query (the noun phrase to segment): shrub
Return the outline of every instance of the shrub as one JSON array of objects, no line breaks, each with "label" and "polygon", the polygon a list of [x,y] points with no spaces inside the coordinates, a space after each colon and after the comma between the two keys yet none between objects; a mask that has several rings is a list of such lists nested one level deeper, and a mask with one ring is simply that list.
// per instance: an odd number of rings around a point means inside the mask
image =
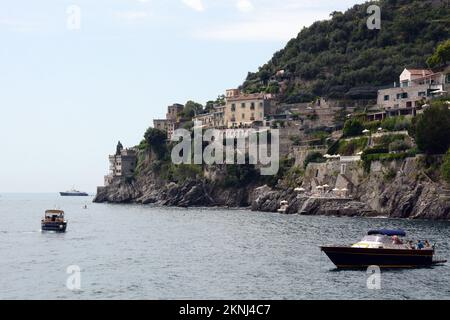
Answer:
[{"label": "shrub", "polygon": [[439,103],[435,104],[425,111],[422,115],[418,116],[415,129],[416,142],[420,150],[428,154],[443,154],[450,148],[450,111],[446,105],[442,102]]},{"label": "shrub", "polygon": [[150,128],[145,132],[144,137],[148,148],[154,152],[158,158],[158,159],[162,159],[167,153],[167,136],[166,132],[158,129],[152,128]]},{"label": "shrub", "polygon": [[340,141],[340,143],[337,152],[341,155],[345,156],[349,156],[353,155],[359,151],[361,151],[365,149],[367,145],[368,141],[368,137],[361,137],[361,138],[349,140],[349,141],[344,140]]},{"label": "shrub", "polygon": [[398,134],[391,134],[387,135],[384,135],[378,138],[374,138],[374,143],[379,146],[383,148],[388,148],[391,143],[398,141],[404,141],[406,137],[406,135]]},{"label": "shrub", "polygon": [[392,154],[390,153],[378,153],[374,154],[365,152],[363,153],[362,158],[364,168],[368,173],[370,170],[371,162],[374,161],[386,161],[401,160],[405,159],[409,157],[415,157],[416,155],[416,151],[414,150],[409,150],[411,151],[405,152]]},{"label": "shrub", "polygon": [[407,130],[410,128],[412,120],[410,118],[406,118],[403,116],[399,116],[397,117],[390,117],[385,119],[381,122],[380,127],[388,131],[398,131]]},{"label": "shrub", "polygon": [[363,125],[361,121],[357,119],[346,120],[344,127],[343,132],[344,137],[352,137],[362,135],[362,132],[364,129]]},{"label": "shrub", "polygon": [[444,160],[441,167],[441,171],[443,179],[447,182],[450,183],[450,149],[449,149],[446,154],[444,158]]},{"label": "shrub", "polygon": [[173,176],[177,183],[178,182],[182,182],[191,180],[195,180],[202,177],[203,171],[201,165],[189,164],[181,164],[179,165],[173,165]]},{"label": "shrub", "polygon": [[306,168],[307,167],[309,163],[322,163],[326,161],[326,160],[321,153],[317,152],[313,152],[313,153],[308,154],[304,162],[304,168]]},{"label": "shrub", "polygon": [[397,140],[389,144],[389,151],[393,152],[398,151],[405,151],[410,149],[410,144],[405,141],[401,140]]},{"label": "shrub", "polygon": [[395,179],[395,178],[397,174],[397,172],[393,169],[392,168],[390,169],[386,172],[385,172],[384,176],[384,180],[388,182],[389,182]]}]

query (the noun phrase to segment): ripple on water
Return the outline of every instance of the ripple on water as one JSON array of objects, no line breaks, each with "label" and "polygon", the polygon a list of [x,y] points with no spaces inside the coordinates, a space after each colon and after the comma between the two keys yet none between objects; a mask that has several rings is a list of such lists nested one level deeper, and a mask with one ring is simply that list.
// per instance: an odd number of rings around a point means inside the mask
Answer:
[{"label": "ripple on water", "polygon": [[[324,244],[347,244],[359,239],[368,229],[383,228],[403,228],[419,238],[428,238],[439,245],[439,255],[450,257],[450,234],[449,223],[383,219],[285,216],[268,213],[256,213],[244,210],[202,209],[177,209],[120,205],[116,206],[92,204],[89,208],[89,214],[77,214],[84,203],[76,199],[61,199],[60,205],[72,221],[67,234],[49,234],[33,230],[41,216],[26,214],[31,211],[41,212],[43,207],[54,205],[54,197],[41,197],[27,203],[2,199],[2,206],[13,215],[4,216],[0,236],[7,245],[2,247],[1,275],[0,284],[0,298],[53,299],[173,299],[178,298],[193,299],[395,299],[450,298],[450,269],[448,265],[428,269],[410,270],[382,271],[382,289],[376,292],[366,289],[367,274],[363,271],[337,271],[318,247]],[[67,268],[70,264],[81,267],[81,291],[72,292],[66,288]]]}]

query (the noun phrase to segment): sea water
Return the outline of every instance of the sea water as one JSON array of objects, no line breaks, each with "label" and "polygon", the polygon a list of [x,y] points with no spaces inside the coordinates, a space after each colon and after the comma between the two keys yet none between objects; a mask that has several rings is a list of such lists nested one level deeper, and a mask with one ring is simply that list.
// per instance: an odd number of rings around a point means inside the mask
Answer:
[{"label": "sea water", "polygon": [[[384,228],[404,228],[411,238],[428,239],[437,245],[439,255],[450,259],[450,222],[308,216],[253,212],[247,210],[162,208],[139,205],[94,204],[91,197],[61,197],[55,194],[3,194],[0,198],[0,299],[450,299],[450,265],[410,270],[381,270],[379,290],[367,285],[370,274],[363,270],[353,271],[338,271],[325,255],[320,251],[319,246],[329,244],[350,244],[359,240],[369,229]],[[68,223],[67,232],[63,234],[40,232],[40,221],[45,210],[54,208],[65,210]]]}]

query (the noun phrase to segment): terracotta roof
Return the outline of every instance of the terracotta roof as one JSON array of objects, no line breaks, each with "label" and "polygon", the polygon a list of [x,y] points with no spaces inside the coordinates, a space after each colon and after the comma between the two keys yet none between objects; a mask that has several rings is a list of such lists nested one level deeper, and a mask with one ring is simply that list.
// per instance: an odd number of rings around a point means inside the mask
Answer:
[{"label": "terracotta roof", "polygon": [[406,70],[410,72],[411,74],[416,75],[430,75],[434,73],[430,70],[426,69],[410,69],[406,68]]}]

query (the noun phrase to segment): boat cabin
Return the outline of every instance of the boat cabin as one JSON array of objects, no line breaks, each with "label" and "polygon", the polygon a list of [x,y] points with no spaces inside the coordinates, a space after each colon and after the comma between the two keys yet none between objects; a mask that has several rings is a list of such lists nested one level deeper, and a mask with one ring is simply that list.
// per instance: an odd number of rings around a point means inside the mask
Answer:
[{"label": "boat cabin", "polygon": [[46,222],[64,222],[64,211],[60,210],[47,210],[45,213],[44,219],[42,219]]},{"label": "boat cabin", "polygon": [[362,240],[352,246],[354,248],[399,248],[405,246],[399,237],[405,237],[406,233],[401,230],[371,230]]}]

